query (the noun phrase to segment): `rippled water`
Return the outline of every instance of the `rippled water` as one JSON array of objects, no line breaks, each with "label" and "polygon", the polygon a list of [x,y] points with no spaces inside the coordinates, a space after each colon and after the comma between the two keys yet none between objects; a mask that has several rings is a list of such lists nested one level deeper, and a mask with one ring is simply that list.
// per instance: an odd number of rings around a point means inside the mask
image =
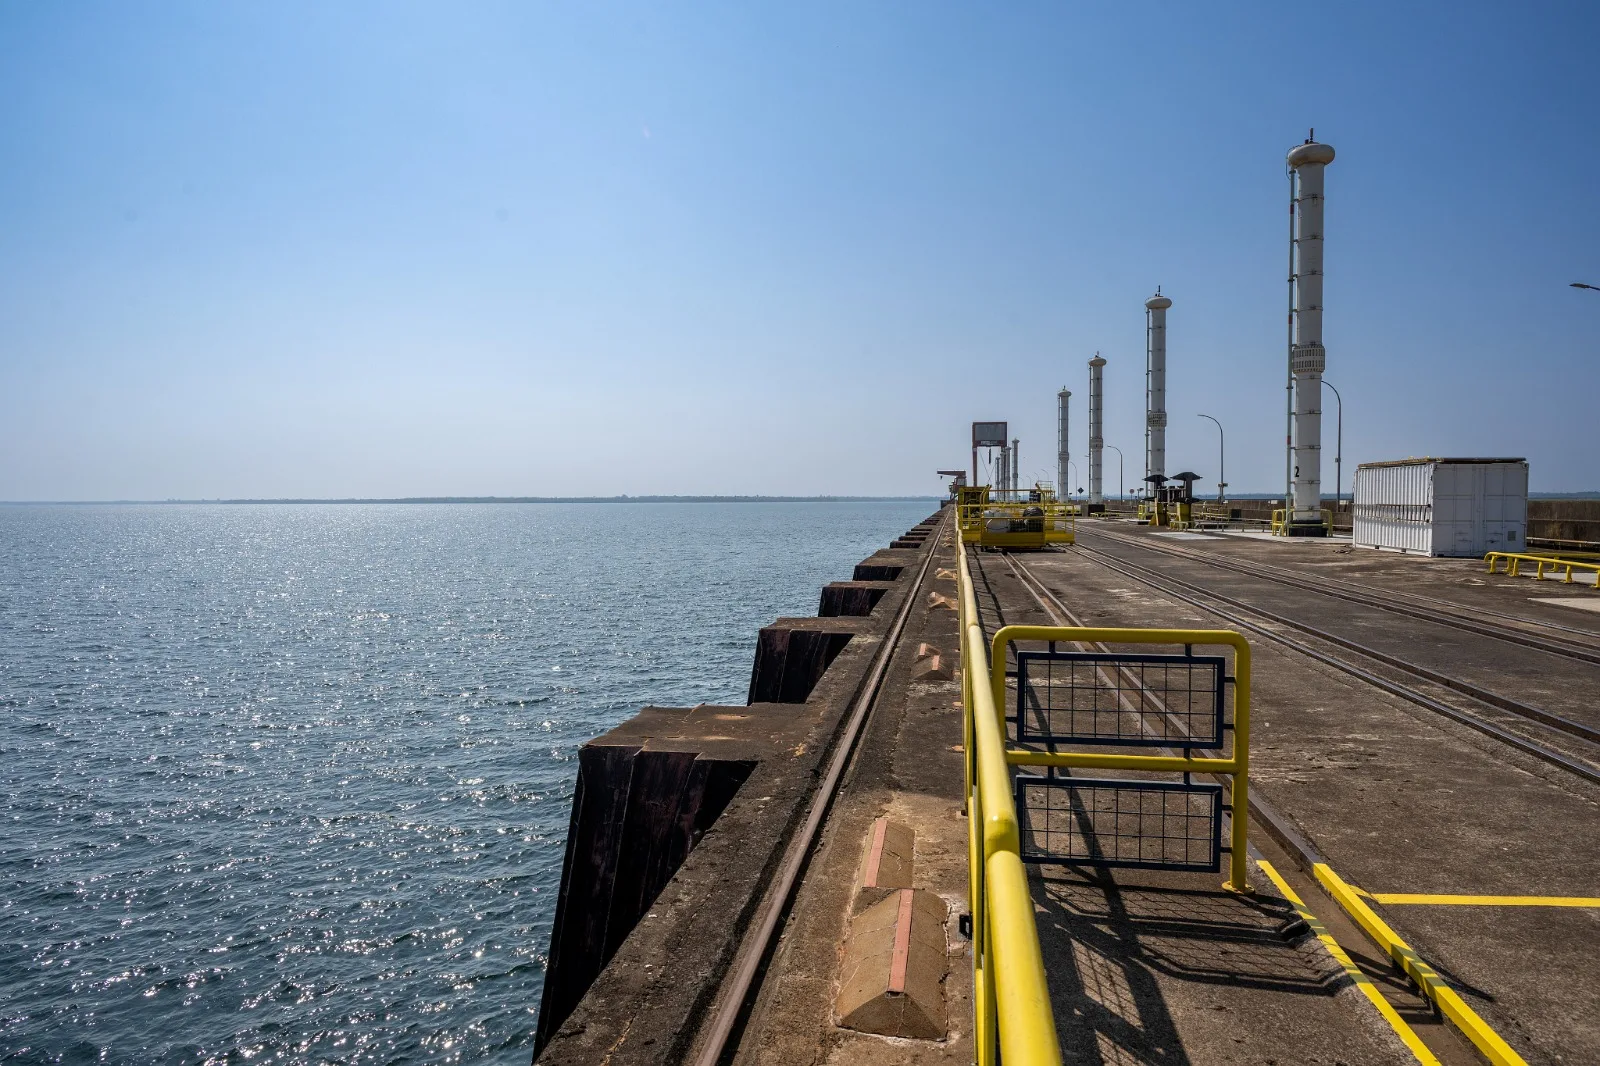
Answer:
[{"label": "rippled water", "polygon": [[849,577],[851,565],[930,512],[930,503],[0,507],[0,1059],[30,1062],[527,1062],[562,857],[576,747],[649,703],[743,702],[757,628],[779,614],[813,614],[821,583]]}]

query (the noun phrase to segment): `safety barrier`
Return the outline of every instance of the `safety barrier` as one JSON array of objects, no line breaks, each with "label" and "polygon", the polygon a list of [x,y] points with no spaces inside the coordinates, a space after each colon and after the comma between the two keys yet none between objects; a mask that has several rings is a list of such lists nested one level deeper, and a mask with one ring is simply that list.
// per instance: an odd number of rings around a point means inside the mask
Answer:
[{"label": "safety barrier", "polygon": [[963,542],[991,548],[1039,549],[1051,544],[1069,544],[1074,542],[1078,507],[1055,499],[1047,493],[1010,492],[979,487],[979,491],[964,490],[956,506],[957,525]]},{"label": "safety barrier", "polygon": [[[973,945],[976,1061],[980,1064],[1056,1064],[1061,1062],[1025,866],[1024,837],[1013,790],[1012,767],[1046,768],[1052,777],[1019,776],[1016,781],[1080,784],[1084,787],[1201,793],[1207,786],[1190,785],[1189,774],[1211,774],[1227,779],[1231,820],[1227,889],[1246,893],[1250,648],[1242,636],[1231,631],[1005,626],[985,645],[965,543],[958,541],[966,799],[969,830],[969,910]],[[1184,754],[1138,755],[1013,749],[1007,737],[1006,686],[1008,648],[1016,642],[1075,642],[1089,649],[1097,643],[1182,646],[1190,660],[1194,646],[1225,646],[1233,648],[1232,677],[1226,675],[1225,657],[1208,657],[1216,672],[1214,725],[1203,732],[1190,729],[1155,697],[1161,712],[1160,743]],[[1053,778],[1055,769],[1090,768],[1184,774],[1183,784],[1147,780],[1107,782]],[[1085,652],[1078,656],[1098,669],[1124,670],[1129,663],[1159,660],[1163,670],[1174,656]],[[1193,750],[1219,750],[1227,728],[1222,700],[1223,681],[1233,684],[1232,745],[1228,756],[1194,755]],[[1112,861],[1099,864],[1195,868],[1192,864],[1169,863],[1158,861]],[[1220,827],[1221,790],[1212,813]],[[1119,701],[1113,712],[1120,715],[1127,705]],[[1052,651],[1034,657],[1066,657]],[[1197,714],[1190,723],[1202,723],[1205,714]],[[1109,743],[1145,743],[1112,739]]]},{"label": "safety barrier", "polygon": [[[1485,555],[1489,573],[1502,572],[1510,576],[1520,576],[1520,565],[1525,562],[1536,563],[1536,580],[1543,580],[1547,568],[1553,573],[1558,570],[1565,569],[1565,583],[1574,583],[1573,574],[1575,569],[1596,573],[1596,588],[1600,590],[1600,562],[1591,562],[1525,553],[1516,553],[1493,551]],[[1496,568],[1503,561],[1507,566],[1503,572]]]},{"label": "safety barrier", "polygon": [[[1187,774],[1205,774],[1227,779],[1229,812],[1241,812],[1230,820],[1229,876],[1223,887],[1241,893],[1250,891],[1247,883],[1248,767],[1250,668],[1250,645],[1240,634],[1226,630],[1138,629],[1087,627],[1005,626],[993,636],[991,650],[991,702],[1004,709],[1007,649],[1015,642],[1073,642],[1088,648],[1096,644],[1184,646],[1185,656],[1086,653],[1082,658],[1104,660],[1103,670],[1126,676],[1127,687],[1116,677],[1106,687],[1118,697],[1112,713],[1139,715],[1142,729],[1153,735],[1140,740],[1109,737],[1078,738],[1097,745],[1132,744],[1182,749],[1182,754],[1136,755],[1080,751],[1006,750],[1008,765],[1055,769],[1097,769],[1186,774],[1184,785],[1154,786],[1182,792],[1201,791],[1187,782]],[[1227,646],[1234,649],[1233,674],[1228,678],[1219,657],[1205,657],[1216,664],[1217,680],[1233,682],[1232,752],[1225,756],[1197,756],[1192,751],[1220,749],[1227,727],[1220,682],[1210,695],[1214,701],[1203,709],[1215,719],[1210,736],[1196,734],[1192,728],[1204,716],[1189,717],[1166,706],[1160,695],[1149,691],[1143,677],[1127,676],[1131,665],[1143,660],[1168,671],[1177,660],[1203,661],[1190,653],[1197,646]],[[1154,861],[1101,861],[1099,865],[1152,866],[1160,868],[1195,868],[1194,864],[1158,858]],[[1129,783],[1072,779],[1086,787],[1133,786]],[[1140,705],[1132,705],[1126,693],[1140,691]]]},{"label": "safety barrier", "polygon": [[[1290,523],[1287,517],[1288,509],[1276,509],[1272,511],[1271,524],[1272,535],[1287,536]],[[1331,532],[1333,525],[1333,517],[1331,509],[1322,509],[1318,512],[1321,517],[1321,524],[1326,532]]]},{"label": "safety barrier", "polygon": [[[1026,872],[1021,857],[1021,837],[1007,764],[1003,701],[997,708],[986,669],[985,646],[963,537],[957,540],[964,722],[965,786],[969,832],[969,898],[974,970],[974,1060],[981,1066],[1004,1062],[1009,1066],[1059,1066],[1061,1059]],[[998,662],[1003,686],[1004,658]]]}]

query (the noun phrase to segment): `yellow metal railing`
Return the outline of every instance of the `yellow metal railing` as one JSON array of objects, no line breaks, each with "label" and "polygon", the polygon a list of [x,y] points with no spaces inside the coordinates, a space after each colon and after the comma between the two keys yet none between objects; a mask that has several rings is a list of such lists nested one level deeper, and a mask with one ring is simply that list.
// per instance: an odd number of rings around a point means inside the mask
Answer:
[{"label": "yellow metal railing", "polygon": [[997,494],[990,496],[986,493],[982,502],[970,500],[957,504],[957,524],[963,542],[989,547],[1041,548],[1051,544],[1074,543],[1077,509],[1074,505],[1051,499],[1035,500],[1005,498]]},{"label": "yellow metal railing", "polygon": [[[1288,509],[1276,509],[1271,512],[1271,531],[1273,535],[1287,536],[1290,523],[1288,517]],[[1321,509],[1319,513],[1321,517],[1321,523],[1325,530],[1331,532],[1333,525],[1333,517],[1331,509]]]},{"label": "yellow metal railing", "polygon": [[[1021,860],[1021,837],[1006,758],[1004,704],[995,704],[985,656],[985,645],[964,543],[958,538],[966,794],[969,831],[969,911],[972,923],[975,1016],[974,1027],[975,1062],[985,1066],[1004,1061],[1007,1066],[1059,1066],[1061,1059],[1026,871]],[[1003,683],[1004,659],[998,660]]]},{"label": "yellow metal railing", "polygon": [[992,701],[1004,708],[1006,674],[1004,668],[1007,646],[1016,641],[1074,642],[1087,646],[1095,643],[1228,646],[1234,649],[1234,713],[1232,750],[1226,757],[1202,757],[1179,755],[1137,755],[1007,749],[1006,762],[1013,766],[1110,769],[1175,773],[1202,773],[1228,778],[1229,802],[1235,815],[1231,820],[1229,879],[1223,887],[1241,893],[1250,891],[1247,883],[1248,769],[1250,657],[1249,643],[1238,633],[1224,630],[1140,629],[1083,627],[1005,626],[995,634],[992,644]]},{"label": "yellow metal railing", "polygon": [[1596,587],[1600,590],[1600,563],[1532,554],[1492,551],[1485,555],[1489,573],[1503,572],[1496,569],[1502,561],[1506,566],[1504,573],[1513,576],[1520,576],[1520,567],[1525,562],[1536,564],[1535,580],[1543,580],[1547,568],[1553,573],[1560,569],[1565,571],[1565,583],[1574,583],[1573,574],[1575,569],[1596,573]]},{"label": "yellow metal railing", "polygon": [[[977,1064],[1059,1064],[1061,1060],[1027,876],[1022,860],[1021,831],[1012,790],[1012,766],[1101,768],[1179,773],[1207,773],[1227,777],[1232,817],[1228,889],[1246,893],[1250,648],[1242,636],[1231,631],[1005,626],[985,645],[965,544],[957,538],[963,698],[965,786],[969,832],[969,911],[972,921],[975,1019],[973,1028]],[[1007,648],[1015,641],[1106,642],[1120,644],[1223,645],[1234,648],[1234,715],[1232,752],[1225,757],[1149,756],[1011,749],[1005,718]]]}]

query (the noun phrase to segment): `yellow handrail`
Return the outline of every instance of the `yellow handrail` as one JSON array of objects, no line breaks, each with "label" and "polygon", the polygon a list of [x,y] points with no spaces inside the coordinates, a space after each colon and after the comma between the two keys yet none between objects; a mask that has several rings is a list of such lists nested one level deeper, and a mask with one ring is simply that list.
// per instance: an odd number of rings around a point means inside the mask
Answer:
[{"label": "yellow handrail", "polygon": [[1558,569],[1565,569],[1565,583],[1572,584],[1574,568],[1596,573],[1596,588],[1600,590],[1600,563],[1594,563],[1526,553],[1491,551],[1485,555],[1489,573],[1498,573],[1497,565],[1504,560],[1506,568],[1503,572],[1510,576],[1520,576],[1520,567],[1523,562],[1531,562],[1537,564],[1535,579],[1542,581],[1547,567],[1553,573]]},{"label": "yellow handrail", "polygon": [[1009,1066],[1059,1066],[1061,1059],[1029,887],[1021,858],[1020,834],[1007,763],[1003,703],[997,707],[990,686],[979,681],[988,675],[983,636],[964,543],[958,539],[966,782],[969,832],[969,913],[972,917],[975,1016],[974,1035],[976,1063],[985,1066],[1003,1061]]},{"label": "yellow handrail", "polygon": [[[1287,509],[1276,509],[1271,512],[1271,531],[1273,535],[1284,536],[1288,535],[1289,522]],[[1322,509],[1318,512],[1321,516],[1321,523],[1326,531],[1331,532],[1333,524],[1333,515],[1331,509]]]},{"label": "yellow handrail", "polygon": [[991,493],[985,486],[978,492],[968,491],[956,507],[957,524],[961,539],[969,544],[991,547],[1040,548],[1050,544],[1074,543],[1078,507],[1072,504],[1053,499],[1035,499],[1017,498],[1015,493]]}]

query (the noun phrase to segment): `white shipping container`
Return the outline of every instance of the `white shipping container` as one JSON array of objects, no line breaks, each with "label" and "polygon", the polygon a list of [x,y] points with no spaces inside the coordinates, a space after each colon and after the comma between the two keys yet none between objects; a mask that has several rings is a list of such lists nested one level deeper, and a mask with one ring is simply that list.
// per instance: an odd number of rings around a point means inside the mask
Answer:
[{"label": "white shipping container", "polygon": [[1354,473],[1353,542],[1356,546],[1390,549],[1433,556],[1480,557],[1490,551],[1525,551],[1528,472],[1527,462],[1519,458],[1426,458],[1361,464]]}]

